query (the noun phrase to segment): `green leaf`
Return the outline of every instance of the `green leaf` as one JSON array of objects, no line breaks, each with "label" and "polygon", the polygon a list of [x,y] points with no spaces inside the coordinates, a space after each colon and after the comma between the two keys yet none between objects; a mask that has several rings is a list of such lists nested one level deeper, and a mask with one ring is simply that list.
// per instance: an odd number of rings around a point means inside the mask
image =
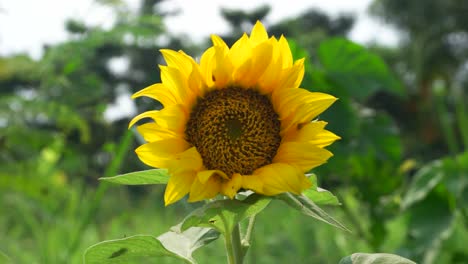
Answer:
[{"label": "green leaf", "polygon": [[181,224],[181,229],[184,230],[194,226],[203,227],[211,227],[224,234],[231,233],[235,225],[244,219],[253,215],[257,214],[267,207],[271,200],[271,198],[253,194],[243,201],[233,200],[219,200],[211,202],[197,209],[187,216]]},{"label": "green leaf", "polygon": [[338,264],[417,264],[410,260],[397,255],[384,253],[369,254],[363,253],[355,253],[342,259]]},{"label": "green leaf", "polygon": [[[87,264],[100,263],[98,264],[113,263],[127,263],[132,260],[141,260],[141,258],[156,257],[163,257],[165,256],[183,259],[182,257],[166,249],[158,239],[152,236],[146,235],[136,235],[128,238],[104,241],[89,247],[84,254],[84,263]],[[191,260],[185,259],[189,263],[193,263]]]},{"label": "green leaf", "polygon": [[312,183],[312,187],[302,193],[302,194],[311,200],[316,204],[319,205],[339,205],[341,204],[336,196],[334,195],[329,191],[318,187],[316,175],[315,174],[311,174],[310,173],[309,178]]},{"label": "green leaf", "polygon": [[443,164],[441,160],[437,160],[430,163],[418,170],[411,183],[408,190],[403,199],[402,204],[402,208],[407,208],[413,204],[419,201],[424,199],[427,195],[442,179],[444,175],[442,169]]},{"label": "green leaf", "polygon": [[422,200],[412,205],[411,210],[407,210],[408,218],[408,222],[407,239],[400,252],[403,252],[412,258],[421,260],[421,263],[433,263],[442,248],[443,242],[450,236],[453,231],[456,217],[451,205],[451,199],[447,192],[440,192],[433,190]]},{"label": "green leaf", "polygon": [[120,175],[111,177],[106,177],[100,178],[100,180],[125,185],[137,185],[160,184],[167,184],[169,177],[169,175],[166,169],[150,169],[152,170],[139,171]]},{"label": "green leaf", "polygon": [[309,216],[343,230],[350,231],[346,227],[329,215],[311,200],[306,196],[303,195],[299,196],[288,193],[284,193],[277,196],[280,199],[286,203],[286,204],[308,216]]},{"label": "green leaf", "polygon": [[341,205],[341,204],[336,196],[331,193],[330,191],[318,187],[314,188],[311,188],[305,191],[304,191],[303,195],[305,196],[318,205],[330,205],[337,206]]},{"label": "green leaf", "polygon": [[468,167],[468,152],[464,152],[454,157],[449,156],[438,160],[433,161],[420,168],[414,177],[405,196],[403,197],[402,208],[407,208],[415,203],[424,199],[428,194],[431,191],[440,183],[444,183],[448,190],[456,197],[458,197],[468,185],[468,179],[467,175]]},{"label": "green leaf", "polygon": [[174,253],[192,262],[196,262],[195,261],[192,256],[193,252],[194,252],[199,248],[219,238],[219,232],[211,228],[192,227],[182,232],[180,230],[180,225],[172,228],[172,230],[163,234],[158,237],[158,240],[161,241],[165,248]]},{"label": "green leaf", "polygon": [[215,240],[219,237],[219,233],[215,230],[211,228],[205,228],[193,227],[181,232],[179,226],[175,226],[169,231],[156,238],[152,236],[144,235],[139,235],[121,239],[105,241],[92,246],[85,251],[84,260],[86,264],[93,263],[126,263],[132,260],[144,260],[153,257],[171,257],[183,260],[189,263],[196,263],[192,255],[197,249]]},{"label": "green leaf", "polygon": [[459,154],[455,158],[449,157],[443,159],[444,166],[443,167],[445,177],[444,177],[443,181],[450,193],[456,197],[460,197],[465,189],[468,187],[468,150]]},{"label": "green leaf", "polygon": [[[340,91],[346,95],[351,96],[357,99],[364,100],[376,91],[381,89],[393,92],[399,95],[403,94],[402,86],[391,74],[387,66],[380,57],[361,46],[348,40],[341,38],[331,38],[321,43],[318,50],[318,56],[321,64],[324,68],[329,78],[333,83],[337,84]],[[339,93],[338,97],[343,97]]]}]

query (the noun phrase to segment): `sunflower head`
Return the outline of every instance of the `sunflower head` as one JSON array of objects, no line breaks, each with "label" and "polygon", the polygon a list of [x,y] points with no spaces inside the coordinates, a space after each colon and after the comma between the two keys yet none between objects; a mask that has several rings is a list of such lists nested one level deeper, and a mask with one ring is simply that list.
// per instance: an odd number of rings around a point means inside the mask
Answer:
[{"label": "sunflower head", "polygon": [[327,94],[308,91],[299,87],[304,74],[304,59],[294,61],[287,41],[283,36],[279,38],[269,37],[263,25],[257,21],[249,37],[246,33],[229,48],[219,36],[212,35],[213,46],[204,51],[199,63],[181,51],[161,50],[167,66],[160,66],[162,82],[150,86],[134,94],[133,97],[146,96],[157,100],[165,107],[161,110],[148,111],[136,116],[130,123],[130,127],[142,118],[149,118],[153,120],[136,128],[147,142],[135,150],[145,164],[158,168],[167,168],[170,174],[165,194],[165,205],[170,204],[189,194],[189,201],[193,202],[211,198],[221,193],[232,199],[240,189],[244,189],[265,195],[274,195],[285,192],[299,194],[312,185],[304,173],[326,162],[333,154],[325,148],[340,137],[324,129],[326,122],[314,120],[317,116],[331,105],[337,98]]}]

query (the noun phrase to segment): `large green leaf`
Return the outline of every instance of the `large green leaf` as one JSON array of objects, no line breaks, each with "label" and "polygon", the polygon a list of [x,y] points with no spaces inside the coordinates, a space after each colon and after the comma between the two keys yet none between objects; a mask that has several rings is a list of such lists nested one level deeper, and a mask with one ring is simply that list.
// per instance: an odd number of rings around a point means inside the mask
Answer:
[{"label": "large green leaf", "polygon": [[373,254],[359,253],[355,253],[342,259],[338,264],[417,264],[410,260],[397,255],[392,254],[380,253]]},{"label": "large green leaf", "polygon": [[350,231],[346,227],[329,215],[316,204],[306,196],[303,195],[299,196],[288,193],[284,193],[277,196],[277,198],[285,202],[286,204],[308,216],[309,216],[343,230]]},{"label": "large green leaf", "polygon": [[192,261],[183,258],[165,248],[160,240],[152,236],[146,235],[138,235],[121,239],[104,241],[89,247],[84,254],[84,264],[126,263],[127,263],[133,260],[135,261],[150,257],[173,257],[183,259],[188,263],[192,263]]},{"label": "large green leaf", "polygon": [[153,257],[171,257],[183,260],[189,263],[196,263],[195,259],[191,255],[199,248],[215,240],[219,237],[219,233],[215,230],[211,228],[207,228],[193,227],[181,232],[179,226],[175,226],[169,231],[156,238],[152,236],[143,235],[133,236],[128,238],[105,241],[92,246],[85,252],[84,260],[86,264],[91,263],[126,263],[133,260],[139,261]]},{"label": "large green leaf", "polygon": [[235,200],[219,200],[211,202],[197,209],[187,216],[181,224],[181,229],[185,230],[191,227],[197,226],[202,227],[210,227],[215,229],[224,234],[231,233],[235,225],[247,217],[257,214],[267,207],[271,200],[271,198],[266,197],[253,194],[244,200],[243,201]]},{"label": "large green leaf", "polygon": [[407,210],[408,218],[408,224],[407,239],[400,250],[406,255],[423,263],[433,263],[440,251],[444,241],[448,238],[453,231],[453,226],[455,222],[455,213],[451,207],[451,199],[447,192],[443,192],[443,187],[430,192],[424,199],[411,206],[411,210]]},{"label": "large green leaf", "polygon": [[318,55],[320,62],[324,68],[329,79],[338,86],[339,92],[338,96],[351,96],[357,99],[364,100],[378,90],[387,90],[401,95],[403,91],[401,86],[391,74],[387,66],[380,57],[361,46],[348,40],[340,38],[332,38],[322,42],[319,47],[318,51]]},{"label": "large green leaf", "polygon": [[169,177],[167,170],[163,169],[153,169],[149,170],[134,172],[120,175],[111,177],[104,177],[99,179],[105,181],[109,182],[126,185],[138,185],[161,184],[167,184]]}]

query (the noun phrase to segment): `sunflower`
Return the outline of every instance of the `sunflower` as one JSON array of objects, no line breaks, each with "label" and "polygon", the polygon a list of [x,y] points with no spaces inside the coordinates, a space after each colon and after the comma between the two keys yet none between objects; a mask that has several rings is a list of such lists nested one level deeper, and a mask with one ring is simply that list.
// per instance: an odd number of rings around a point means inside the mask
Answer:
[{"label": "sunflower", "polygon": [[155,99],[163,105],[163,109],[145,112],[137,116],[130,122],[130,127],[143,118],[150,118],[155,122],[145,123],[137,128],[147,143],[137,148],[136,153],[143,163],[156,168],[167,168],[170,175],[164,197],[166,206],[189,194],[188,201],[193,202],[211,198],[221,193],[233,199],[238,191],[243,189],[270,196],[286,192],[297,194],[310,187],[311,183],[305,175],[309,170],[326,162],[333,155],[325,148],[340,137],[324,129],[326,122],[313,120],[337,99],[329,94],[308,91],[299,87],[304,74],[304,59],[294,61],[287,41],[283,36],[279,38],[269,37],[263,25],[258,21],[254,26],[250,35],[245,34],[229,48],[219,36],[212,35],[213,46],[204,52],[198,63],[182,51],[160,50],[168,66],[160,66],[161,82],[152,85],[134,94],[133,98],[145,96]]}]

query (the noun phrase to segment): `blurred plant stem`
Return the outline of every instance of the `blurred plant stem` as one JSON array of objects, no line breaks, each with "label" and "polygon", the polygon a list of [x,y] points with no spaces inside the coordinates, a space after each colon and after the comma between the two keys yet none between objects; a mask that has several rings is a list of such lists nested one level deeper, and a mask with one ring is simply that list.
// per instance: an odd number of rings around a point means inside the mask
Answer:
[{"label": "blurred plant stem", "polygon": [[244,256],[250,246],[252,233],[253,232],[254,224],[255,226],[256,215],[253,215],[253,216],[249,218],[249,221],[245,236],[244,237],[243,241],[242,239],[242,244],[244,252]]},{"label": "blurred plant stem", "polygon": [[359,238],[364,240],[368,245],[371,245],[370,239],[369,239],[368,235],[365,230],[362,226],[358,218],[355,217],[355,216],[347,204],[346,200],[344,198],[341,202],[341,207],[343,211],[351,223],[355,228],[358,236]]},{"label": "blurred plant stem", "polygon": [[455,96],[455,110],[458,124],[461,134],[462,140],[464,145],[464,149],[467,150],[468,148],[468,117],[465,106],[466,102],[465,101],[465,96],[462,88],[459,92],[460,93]]},{"label": "blurred plant stem", "polygon": [[[80,244],[81,240],[82,234],[86,229],[96,214],[103,196],[108,188],[108,183],[104,182],[100,182],[98,187],[90,203],[88,203],[88,207],[85,209],[84,216],[79,226],[71,236],[71,243],[67,255],[70,256],[76,251]],[[108,177],[112,176],[117,175],[119,171],[126,154],[130,148],[132,141],[132,130],[128,130],[123,136],[120,144],[119,144],[114,157],[104,173],[103,177]]]},{"label": "blurred plant stem", "polygon": [[233,229],[231,233],[227,232],[226,231],[225,238],[225,244],[227,253],[228,261],[229,264],[239,264],[243,263],[244,252],[242,247],[241,240],[239,224],[236,224]]},{"label": "blurred plant stem", "polygon": [[455,132],[452,125],[451,124],[449,116],[449,112],[445,104],[444,100],[444,96],[438,96],[435,98],[436,102],[436,109],[441,125],[443,131],[443,135],[448,146],[449,150],[449,151],[452,155],[456,155],[458,151],[457,143],[455,135]]}]

